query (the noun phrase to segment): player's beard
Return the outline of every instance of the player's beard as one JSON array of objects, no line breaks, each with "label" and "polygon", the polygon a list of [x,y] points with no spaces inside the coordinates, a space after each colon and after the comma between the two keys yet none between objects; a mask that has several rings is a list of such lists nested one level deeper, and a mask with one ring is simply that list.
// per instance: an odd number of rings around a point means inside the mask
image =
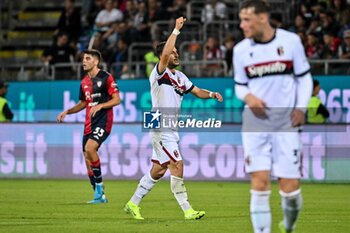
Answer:
[{"label": "player's beard", "polygon": [[92,71],[93,67],[86,67],[84,70],[84,72],[88,72],[87,73]]},{"label": "player's beard", "polygon": [[264,33],[263,31],[260,31],[256,33],[253,37],[254,40],[260,42],[261,42],[263,37]]},{"label": "player's beard", "polygon": [[171,62],[168,63],[168,68],[171,69],[173,69],[177,67],[178,65],[179,67],[179,63],[175,64],[174,62],[169,63]]}]

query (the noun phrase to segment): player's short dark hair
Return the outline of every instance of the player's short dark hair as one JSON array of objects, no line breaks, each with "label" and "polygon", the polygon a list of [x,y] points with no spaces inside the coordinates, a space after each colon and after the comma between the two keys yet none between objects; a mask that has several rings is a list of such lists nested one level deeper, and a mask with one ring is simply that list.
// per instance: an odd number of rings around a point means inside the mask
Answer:
[{"label": "player's short dark hair", "polygon": [[247,0],[242,3],[241,3],[239,11],[243,10],[241,9],[254,8],[255,15],[256,14],[265,13],[269,13],[271,9],[270,6],[270,5],[267,1],[261,0]]},{"label": "player's short dark hair", "polygon": [[102,60],[102,56],[100,52],[98,50],[94,49],[88,49],[90,50],[85,50],[83,53],[83,55],[86,54],[90,55],[98,59],[98,63],[99,65]]},{"label": "player's short dark hair", "polygon": [[163,42],[158,43],[155,49],[155,52],[158,57],[159,59],[161,55],[165,46],[166,42],[167,41],[163,41]]},{"label": "player's short dark hair", "polygon": [[321,84],[320,83],[318,80],[314,79],[313,80],[313,89]]}]

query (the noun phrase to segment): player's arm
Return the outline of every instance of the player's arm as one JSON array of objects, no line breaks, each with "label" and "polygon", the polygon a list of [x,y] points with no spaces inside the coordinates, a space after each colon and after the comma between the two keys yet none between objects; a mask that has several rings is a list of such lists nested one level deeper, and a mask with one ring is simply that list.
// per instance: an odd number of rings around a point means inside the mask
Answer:
[{"label": "player's arm", "polygon": [[64,119],[67,114],[70,115],[68,114],[73,114],[79,112],[85,108],[86,106],[86,101],[84,100],[80,100],[76,105],[71,108],[60,113],[57,117],[57,122],[63,122]]},{"label": "player's arm", "polygon": [[191,91],[192,94],[197,97],[203,99],[207,99],[212,98],[216,99],[220,102],[224,101],[220,93],[218,92],[214,92],[207,90],[199,88],[195,86],[194,86],[192,90]]},{"label": "player's arm", "polygon": [[305,123],[305,113],[310,98],[311,98],[313,86],[312,78],[310,72],[310,66],[308,62],[307,58],[305,54],[304,48],[300,39],[297,35],[293,44],[294,45],[293,52],[293,64],[294,74],[296,79],[297,85],[297,91],[296,96],[297,94],[296,106],[291,115],[292,126],[295,127],[301,125]]},{"label": "player's arm", "polygon": [[235,87],[235,91],[236,95],[239,99],[243,101],[251,108],[265,108],[265,104],[262,100],[258,98],[250,92],[249,87],[248,89],[247,85],[238,84],[236,83]]},{"label": "player's arm", "polygon": [[313,84],[311,75],[308,71],[308,73],[302,76],[303,77],[298,77],[297,82],[297,100],[296,107],[293,111],[291,115],[292,126],[294,127],[299,126],[305,123],[305,112],[307,108],[308,103],[312,94]]},{"label": "player's arm", "polygon": [[250,92],[248,85],[249,80],[245,72],[244,68],[244,64],[242,64],[242,62],[241,55],[242,51],[237,51],[238,49],[236,46],[233,51],[233,61],[234,73],[235,89],[235,93],[238,99],[239,99],[245,102],[255,115],[259,117],[266,117],[266,115],[265,110],[266,106],[263,100],[255,96],[254,94]]},{"label": "player's arm", "polygon": [[182,17],[180,17],[176,19],[175,29],[174,27],[174,29],[170,36],[168,38],[165,45],[161,55],[160,58],[160,60],[158,64],[158,73],[161,74],[163,73],[168,65],[169,59],[170,56],[173,51],[177,37],[180,33],[180,29],[182,28],[184,23],[186,20],[186,18]]},{"label": "player's arm", "polygon": [[102,109],[108,109],[120,104],[121,100],[120,99],[119,92],[117,93],[113,93],[110,100],[104,103],[102,103],[92,107],[89,112],[89,117],[94,117],[96,113]]},{"label": "player's arm", "polygon": [[252,111],[256,116],[261,117],[266,117],[266,113],[265,112],[266,106],[265,102],[261,99],[252,94],[247,86],[245,85],[237,84],[236,82],[235,88],[235,92],[237,97],[246,103],[247,105]]}]

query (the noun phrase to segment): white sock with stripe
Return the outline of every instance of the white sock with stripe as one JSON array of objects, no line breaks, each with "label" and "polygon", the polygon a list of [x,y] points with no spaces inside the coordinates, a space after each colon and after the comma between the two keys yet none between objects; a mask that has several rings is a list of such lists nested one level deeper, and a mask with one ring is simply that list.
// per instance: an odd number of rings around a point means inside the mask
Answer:
[{"label": "white sock with stripe", "polygon": [[271,191],[259,191],[251,190],[251,199],[250,204],[251,220],[253,225],[254,231],[254,233],[270,233],[271,231],[271,216],[269,200],[270,195]]},{"label": "white sock with stripe", "polygon": [[182,210],[185,211],[191,208],[190,203],[189,205],[188,197],[185,185],[184,184],[183,178],[180,178],[175,176],[171,176],[170,180],[171,190],[173,192],[174,196],[176,199]]},{"label": "white sock with stripe", "polygon": [[280,190],[279,192],[282,198],[282,208],[284,213],[284,217],[283,222],[284,220],[284,226],[287,231],[291,231],[294,230],[296,222],[302,207],[302,200],[301,189],[296,190],[290,193],[286,193]]},{"label": "white sock with stripe", "polygon": [[154,186],[158,181],[159,180],[154,180],[151,176],[149,172],[148,171],[140,180],[138,186],[134,194],[130,199],[134,204],[139,205],[142,199],[151,191]]}]

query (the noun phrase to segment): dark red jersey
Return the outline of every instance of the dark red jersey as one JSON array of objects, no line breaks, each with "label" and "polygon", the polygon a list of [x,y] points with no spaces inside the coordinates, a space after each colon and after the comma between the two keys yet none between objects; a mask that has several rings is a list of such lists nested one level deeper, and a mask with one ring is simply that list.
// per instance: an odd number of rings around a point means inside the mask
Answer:
[{"label": "dark red jersey", "polygon": [[100,70],[95,78],[91,78],[87,75],[82,79],[80,87],[80,92],[79,99],[86,102],[86,116],[84,130],[84,135],[90,134],[95,127],[100,127],[110,133],[111,131],[113,120],[113,112],[112,108],[106,109],[102,109],[96,113],[94,117],[89,118],[89,113],[92,106],[107,102],[112,98],[112,94],[119,92],[117,85],[112,75],[107,72]]}]

